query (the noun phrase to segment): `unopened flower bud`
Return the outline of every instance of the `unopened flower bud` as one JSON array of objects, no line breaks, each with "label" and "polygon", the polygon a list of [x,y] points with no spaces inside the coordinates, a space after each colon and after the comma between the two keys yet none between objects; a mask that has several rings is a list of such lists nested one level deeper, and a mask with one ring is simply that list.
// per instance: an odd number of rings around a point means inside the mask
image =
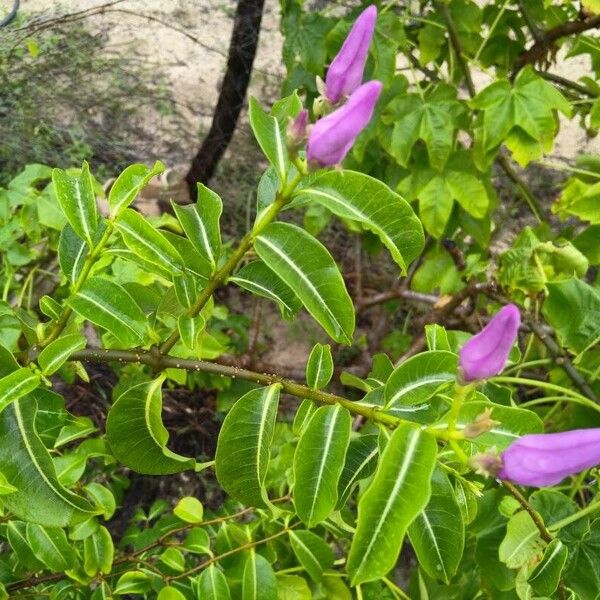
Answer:
[{"label": "unopened flower bud", "polygon": [[488,477],[496,477],[501,469],[502,467],[502,462],[500,457],[494,449],[491,449],[491,451],[486,453],[479,453],[472,456],[469,460],[469,466],[478,474]]},{"label": "unopened flower bud", "polygon": [[295,119],[290,119],[287,129],[287,145],[290,150],[295,151],[301,146],[303,145],[307,138],[308,118],[308,111],[304,108],[297,116]]},{"label": "unopened flower bud", "polygon": [[494,409],[488,408],[478,415],[473,422],[466,425],[462,432],[465,438],[474,438],[485,433],[490,431],[495,426],[500,424],[500,422],[496,421],[491,418],[492,410]]}]

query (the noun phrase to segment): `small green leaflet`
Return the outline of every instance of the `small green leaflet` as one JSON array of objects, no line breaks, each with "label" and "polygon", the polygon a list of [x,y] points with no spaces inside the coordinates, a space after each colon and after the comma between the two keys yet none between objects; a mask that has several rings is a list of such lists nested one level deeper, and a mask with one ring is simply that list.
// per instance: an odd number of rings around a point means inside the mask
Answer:
[{"label": "small green leaflet", "polygon": [[56,372],[69,358],[73,353],[84,348],[87,343],[86,338],[79,334],[71,334],[56,339],[41,351],[38,357],[38,363],[44,375],[48,376]]},{"label": "small green leaflet", "polygon": [[172,201],[173,209],[187,237],[196,249],[210,264],[213,271],[216,269],[221,249],[221,240],[219,222],[223,207],[220,197],[204,185],[199,183],[197,187],[197,202],[183,207]]},{"label": "small green leaflet", "polygon": [[250,97],[249,106],[249,118],[251,127],[258,142],[264,154],[276,170],[281,184],[285,183],[287,178],[287,172],[289,161],[285,133],[281,131],[280,125],[275,117],[268,115],[264,113],[258,102],[254,97]]},{"label": "small green leaflet", "polygon": [[43,569],[43,564],[36,558],[28,541],[26,532],[27,526],[26,522],[10,520],[7,524],[7,537],[10,545],[18,558],[19,562],[32,571],[38,571]]},{"label": "small green leaflet", "polygon": [[293,290],[306,308],[332,338],[341,343],[350,343],[354,331],[355,321],[354,308],[337,265],[325,247],[313,237],[295,225],[277,222],[271,224],[256,238],[254,246],[261,259]]},{"label": "small green leaflet", "polygon": [[64,530],[56,527],[44,527],[35,523],[28,523],[26,530],[27,540],[35,556],[49,568],[52,572],[60,572],[75,568],[76,556],[71,544],[67,539]]},{"label": "small green leaflet", "polygon": [[133,164],[129,166],[117,177],[110,190],[108,200],[112,217],[118,216],[121,211],[129,206],[135,199],[140,192],[153,177],[163,172],[165,168],[164,164],[157,160],[151,169],[145,165],[141,164]]},{"label": "small green leaflet", "polygon": [[340,510],[345,504],[358,482],[372,475],[375,470],[379,456],[378,439],[378,434],[364,434],[351,438],[348,448],[343,469],[338,484],[338,499],[336,508]]},{"label": "small green leaflet", "polygon": [[323,578],[323,572],[333,566],[334,560],[334,554],[332,549],[323,538],[310,531],[304,530],[290,530],[289,535],[292,548],[296,556],[306,571],[315,582],[320,582]]},{"label": "small green leaflet", "polygon": [[84,539],[84,570],[87,575],[92,577],[99,573],[107,574],[111,573],[114,554],[114,546],[111,535],[105,527],[100,526],[96,532]]},{"label": "small green leaflet", "polygon": [[280,384],[275,384],[266,388],[254,389],[242,396],[233,406],[225,418],[219,434],[215,462],[217,479],[223,488],[230,496],[246,505],[260,507],[268,506],[269,502],[264,485],[267,471],[279,400]]},{"label": "small green leaflet", "polygon": [[384,576],[396,563],[407,527],[428,503],[431,491],[430,482],[437,455],[437,444],[433,436],[404,422],[392,434],[385,448],[373,480],[359,501],[357,527],[348,558],[347,569],[353,585],[378,579]]},{"label": "small green leaflet", "polygon": [[180,315],[177,320],[178,328],[183,344],[189,349],[193,351],[197,350],[201,341],[202,335],[205,329],[206,321],[202,314],[201,314],[195,317],[191,317],[186,315]]},{"label": "small green leaflet", "polygon": [[528,582],[531,586],[537,595],[542,596],[551,597],[558,587],[564,566],[568,557],[568,551],[566,546],[558,539],[554,539],[549,543],[544,552],[543,558],[535,567],[528,578]]},{"label": "small green leaflet", "polygon": [[23,367],[0,378],[0,411],[2,411],[13,402],[27,395],[40,385],[41,379],[39,374],[35,373],[28,367]]},{"label": "small green leaflet", "polygon": [[346,171],[329,171],[317,174],[314,178],[309,179],[308,186],[297,191],[294,198],[317,202],[339,217],[359,222],[367,229],[376,234],[391,254],[403,273],[406,273],[406,267],[421,253],[424,243],[423,229],[411,206],[400,196],[383,183],[363,173],[345,170]]},{"label": "small green leaflet", "polygon": [[512,569],[519,568],[531,560],[541,552],[544,543],[540,536],[540,532],[532,518],[527,511],[523,510],[513,515],[508,522],[505,536],[498,548],[499,559],[508,567]]},{"label": "small green leaflet", "polygon": [[277,600],[277,583],[275,574],[268,560],[258,553],[252,548],[246,559],[244,567],[242,583],[242,600]]},{"label": "small green leaflet", "polygon": [[143,594],[149,590],[151,586],[151,581],[146,573],[139,571],[128,571],[121,576],[117,582],[116,586],[113,591],[113,595]]},{"label": "small green leaflet", "polygon": [[152,475],[171,474],[195,468],[196,464],[195,459],[175,454],[166,447],[169,435],[162,422],[162,394],[161,387],[164,380],[164,375],[152,381],[139,384],[128,389],[118,398],[109,411],[106,423],[107,440],[114,456],[124,465],[139,473]]},{"label": "small green leaflet", "polygon": [[416,553],[421,567],[434,579],[439,579],[447,584],[457,571],[463,552],[465,540],[465,527],[461,511],[455,496],[454,490],[445,472],[438,468],[434,471],[431,481],[432,490],[430,499],[427,505],[409,526],[408,535],[412,546]]},{"label": "small green leaflet", "polygon": [[99,326],[109,331],[124,345],[136,345],[141,343],[145,335],[146,321],[145,315],[127,291],[121,286],[105,278],[99,277],[91,277],[68,303],[78,314]]},{"label": "small green leaflet", "polygon": [[116,225],[121,234],[126,245],[130,250],[146,261],[170,272],[181,272],[186,268],[183,259],[176,249],[161,232],[156,229],[139,213],[132,209],[126,208],[122,213]]},{"label": "small green leaflet", "polygon": [[66,224],[61,233],[59,241],[58,258],[61,269],[69,280],[71,284],[75,283],[83,267],[88,251],[88,245],[80,238],[79,238],[71,226]]},{"label": "small green leaflet", "polygon": [[192,584],[194,590],[197,598],[201,598],[204,600],[230,600],[231,597],[229,587],[226,579],[222,572],[214,565],[210,565],[208,568],[204,569],[200,575]]},{"label": "small green leaflet", "polygon": [[302,303],[291,288],[281,279],[261,260],[256,260],[245,265],[230,278],[229,281],[254,294],[276,302],[284,319],[291,320],[301,307]]},{"label": "small green leaflet", "polygon": [[306,367],[306,379],[308,386],[315,390],[321,389],[327,386],[333,376],[334,368],[330,345],[316,343],[313,348],[309,356]]},{"label": "small green leaflet", "polygon": [[338,497],[338,482],[342,471],[349,442],[352,420],[348,410],[338,405],[333,406],[322,406],[314,413],[299,440],[294,456],[294,504],[299,518],[311,528],[326,519],[335,508]]},{"label": "small green leaflet", "polygon": [[51,174],[57,199],[74,232],[88,243],[89,247],[93,247],[93,237],[98,225],[97,207],[93,184],[88,163],[84,161],[79,175],[73,176],[60,169],[54,169]]}]

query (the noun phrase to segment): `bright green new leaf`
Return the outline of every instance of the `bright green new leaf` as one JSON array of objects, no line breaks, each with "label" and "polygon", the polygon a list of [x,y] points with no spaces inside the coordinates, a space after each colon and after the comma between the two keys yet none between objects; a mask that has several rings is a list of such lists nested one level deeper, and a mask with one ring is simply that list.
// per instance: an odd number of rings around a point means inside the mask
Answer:
[{"label": "bright green new leaf", "polygon": [[308,359],[306,367],[306,380],[309,387],[316,390],[321,389],[327,386],[333,376],[334,368],[333,360],[330,346],[325,344],[316,343],[313,347]]},{"label": "bright green new leaf", "polygon": [[541,553],[544,543],[540,536],[540,532],[532,518],[527,511],[523,510],[518,512],[510,518],[507,525],[506,534],[498,549],[500,560],[505,563],[508,568],[519,568]]},{"label": "bright green new leaf", "polygon": [[383,183],[365,174],[352,171],[326,171],[318,174],[309,180],[308,185],[296,192],[295,198],[316,202],[340,217],[358,222],[378,236],[402,271],[406,274],[406,268],[422,251],[424,240],[422,227],[411,206],[400,196]]},{"label": "bright green new leaf", "polygon": [[137,196],[153,177],[163,172],[165,168],[164,164],[157,160],[152,168],[150,168],[143,164],[133,164],[127,167],[117,178],[111,187],[108,198],[112,216],[117,216],[134,201]]},{"label": "bright green new leaf", "polygon": [[229,281],[254,294],[271,300],[276,302],[284,319],[291,320],[301,307],[302,305],[301,301],[287,284],[281,279],[262,261],[258,260],[249,263],[245,265],[230,278]]},{"label": "bright green new leaf", "polygon": [[255,240],[255,249],[261,258],[295,293],[306,308],[332,338],[339,342],[350,343],[354,331],[355,321],[354,309],[338,267],[325,247],[314,238],[297,226],[286,223],[272,223]]},{"label": "bright green new leaf", "polygon": [[27,523],[26,532],[28,543],[36,557],[52,571],[57,572],[65,571],[73,568],[76,560],[76,555],[63,530],[55,527],[46,527],[33,523]]},{"label": "bright green new leaf", "polygon": [[536,593],[540,596],[551,597],[558,587],[564,566],[568,557],[568,548],[558,539],[553,539],[545,549],[543,558],[535,567],[528,578],[528,582]]},{"label": "bright green new leaf", "polygon": [[40,385],[41,379],[39,374],[33,372],[31,368],[27,367],[23,367],[0,378],[0,412],[12,403],[20,398],[24,397],[35,389]]},{"label": "bright green new leaf", "polygon": [[95,533],[85,538],[84,543],[84,569],[87,575],[92,577],[99,573],[107,574],[111,573],[114,554],[114,547],[111,535],[105,527],[100,526]]},{"label": "bright green new leaf", "polygon": [[140,344],[144,338],[147,321],[144,314],[130,294],[123,287],[104,277],[93,277],[88,279],[82,288],[68,302],[72,309],[86,319],[107,330],[123,344],[130,346]]},{"label": "bright green new leaf", "polygon": [[429,502],[431,489],[430,482],[437,454],[437,446],[435,438],[429,434],[408,424],[401,424],[392,434],[385,448],[373,480],[359,501],[357,527],[348,558],[347,569],[353,585],[378,579],[386,574],[396,563],[407,527]]},{"label": "bright green new leaf", "polygon": [[195,593],[195,598],[203,600],[230,600],[231,596],[227,580],[222,572],[214,565],[210,565],[208,568],[204,569],[198,578],[191,583]]},{"label": "bright green new leaf", "polygon": [[332,549],[323,538],[310,531],[304,530],[291,530],[289,533],[291,546],[298,560],[312,579],[317,583],[322,580],[324,571],[332,567],[335,557]]},{"label": "bright green new leaf", "polygon": [[460,508],[456,499],[453,488],[446,473],[439,468],[434,471],[431,481],[431,496],[427,505],[409,526],[408,535],[421,567],[433,578],[439,579],[448,584],[456,572],[462,557],[465,540],[465,526]]},{"label": "bright green new leaf", "polygon": [[180,573],[185,570],[185,559],[181,551],[174,547],[168,547],[160,556],[160,562],[167,566],[169,568],[175,571]]},{"label": "bright green new leaf", "polygon": [[256,139],[266,157],[276,170],[281,184],[286,182],[289,161],[285,133],[281,131],[280,125],[276,118],[265,113],[256,99],[251,97],[249,103],[249,120]]},{"label": "bright green new leaf", "polygon": [[58,338],[52,342],[41,351],[38,357],[38,363],[41,368],[44,375],[49,376],[58,370],[69,358],[73,353],[84,348],[87,343],[86,338],[79,334],[72,334]]},{"label": "bright green new leaf", "polygon": [[310,528],[325,520],[335,508],[338,498],[338,484],[343,467],[349,442],[352,420],[349,411],[339,405],[333,406],[322,406],[314,413],[299,440],[294,456],[294,503],[298,517]]},{"label": "bright green new leaf", "polygon": [[219,434],[215,459],[215,464],[217,479],[225,491],[233,498],[247,505],[261,507],[269,506],[269,502],[264,485],[268,466],[279,400],[279,383],[265,388],[254,389],[242,396],[233,406],[225,418]]},{"label": "bright green new leaf", "polygon": [[198,527],[191,529],[182,544],[182,547],[189,552],[201,554],[211,554],[211,548],[210,537],[206,530]]},{"label": "bright green new leaf", "polygon": [[221,239],[219,222],[223,207],[222,201],[218,195],[204,185],[199,183],[197,187],[197,202],[183,207],[172,201],[173,209],[187,237],[196,249],[210,264],[214,272],[217,266],[221,249]]},{"label": "bright green new leaf", "polygon": [[185,268],[185,263],[179,252],[165,236],[151,225],[141,214],[130,208],[123,210],[116,225],[121,234],[126,246],[134,253],[146,261],[170,272],[175,273],[182,272]]},{"label": "bright green new leaf", "polygon": [[71,175],[60,169],[54,169],[51,174],[57,199],[74,232],[81,238],[87,242],[89,246],[93,248],[93,237],[98,225],[97,207],[93,184],[88,164],[85,160],[82,165],[81,172],[78,176]]},{"label": "bright green new leaf", "polygon": [[277,600],[277,582],[275,574],[268,560],[258,553],[252,548],[246,559],[243,572],[241,600]]},{"label": "bright green new leaf", "polygon": [[155,475],[176,473],[194,468],[196,463],[194,458],[185,457],[172,452],[166,446],[169,435],[162,422],[162,392],[161,388],[164,375],[154,380],[136,385],[123,392],[109,410],[106,423],[107,440],[114,456],[123,464],[139,473]]},{"label": "bright green new leaf", "polygon": [[204,316],[200,314],[195,317],[193,317],[183,314],[178,317],[177,323],[179,334],[184,345],[189,349],[193,351],[197,350],[200,344],[203,332],[205,331],[206,323]]},{"label": "bright green new leaf", "polygon": [[200,523],[203,518],[203,505],[196,497],[185,497],[181,498],[173,510],[174,514],[180,519],[188,523]]},{"label": "bright green new leaf", "polygon": [[157,600],[186,600],[186,596],[176,588],[172,586],[164,586],[160,591],[157,597]]}]

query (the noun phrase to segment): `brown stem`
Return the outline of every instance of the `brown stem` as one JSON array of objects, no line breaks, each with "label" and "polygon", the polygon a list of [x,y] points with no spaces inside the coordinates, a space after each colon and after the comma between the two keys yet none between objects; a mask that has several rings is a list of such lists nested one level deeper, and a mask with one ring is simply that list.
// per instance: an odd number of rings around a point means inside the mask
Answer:
[{"label": "brown stem", "polygon": [[522,507],[531,517],[539,531],[542,538],[546,543],[550,543],[554,539],[552,535],[548,530],[543,522],[541,516],[537,513],[518,489],[518,488],[508,481],[502,481],[503,486],[519,503]]}]

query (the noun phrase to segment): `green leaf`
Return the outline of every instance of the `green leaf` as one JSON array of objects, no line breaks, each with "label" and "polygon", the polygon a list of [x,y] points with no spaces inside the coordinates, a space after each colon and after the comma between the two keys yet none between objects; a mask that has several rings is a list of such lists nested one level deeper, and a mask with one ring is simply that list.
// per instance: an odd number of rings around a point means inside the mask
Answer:
[{"label": "green leaf", "polygon": [[431,497],[426,507],[415,519],[408,528],[408,536],[417,556],[420,566],[433,578],[440,579],[447,584],[457,571],[463,552],[465,540],[465,527],[460,508],[456,500],[453,488],[445,472],[438,468],[433,471],[431,482]]},{"label": "green leaf", "polygon": [[211,565],[202,572],[199,577],[192,583],[195,593],[196,598],[204,600],[230,600],[231,596],[227,580],[222,572],[215,565]]},{"label": "green leaf", "polygon": [[310,577],[317,583],[323,579],[323,572],[333,566],[334,558],[334,554],[330,546],[319,536],[307,530],[291,530],[289,533],[291,546],[298,560]]},{"label": "green leaf", "polygon": [[86,338],[79,334],[74,334],[61,337],[53,341],[41,351],[38,357],[38,363],[44,375],[49,376],[58,370],[69,358],[73,353],[84,348],[87,343]]},{"label": "green leaf", "polygon": [[180,573],[185,570],[185,559],[181,551],[174,547],[168,547],[160,556],[160,562],[167,566],[169,568],[175,571]]},{"label": "green leaf", "polygon": [[116,502],[113,493],[106,487],[96,482],[89,483],[84,489],[92,500],[98,509],[103,515],[105,520],[110,520],[116,509]]},{"label": "green leaf", "polygon": [[269,505],[267,494],[264,486],[277,415],[280,385],[275,384],[266,388],[254,389],[242,396],[233,406],[225,418],[219,434],[215,459],[216,476],[223,489],[233,498],[248,506],[264,507]]},{"label": "green leaf", "polygon": [[83,267],[88,251],[88,247],[85,241],[79,238],[71,226],[68,223],[62,230],[59,241],[58,258],[61,269],[72,285],[76,282]]},{"label": "green leaf", "polygon": [[306,367],[306,379],[308,386],[315,390],[321,389],[327,386],[333,376],[334,368],[330,345],[316,343],[313,347],[308,359]]},{"label": "green leaf", "polygon": [[164,586],[160,591],[157,597],[157,600],[186,600],[186,596],[176,588],[172,586]]},{"label": "green leaf", "polygon": [[153,177],[163,172],[165,168],[164,164],[157,160],[152,168],[150,168],[143,164],[134,164],[127,167],[117,178],[111,187],[108,198],[108,202],[111,210],[111,216],[118,217],[121,211],[129,206]]},{"label": "green leaf", "polygon": [[119,579],[116,586],[113,591],[114,595],[143,594],[150,589],[151,585],[148,575],[140,571],[130,571],[123,574]]},{"label": "green leaf", "polygon": [[310,313],[322,326],[329,335],[338,342],[350,343],[355,324],[354,308],[338,268],[328,251],[314,238],[297,226],[286,223],[271,223],[255,241],[255,249],[261,258],[296,294]]},{"label": "green leaf", "polygon": [[430,482],[437,454],[437,446],[435,438],[429,434],[408,424],[401,424],[392,434],[385,448],[373,480],[359,501],[357,527],[348,558],[347,569],[353,585],[378,579],[384,576],[396,563],[407,527],[428,503],[431,491]]},{"label": "green leaf", "polygon": [[179,500],[173,511],[178,518],[188,523],[198,523],[202,522],[203,516],[203,505],[196,497],[184,497]]},{"label": "green leaf", "polygon": [[308,185],[296,192],[295,197],[319,203],[337,216],[359,222],[367,229],[376,234],[389,251],[404,275],[407,267],[423,250],[424,240],[422,227],[411,206],[400,196],[383,183],[365,174],[346,170],[321,172],[309,180]]},{"label": "green leaf", "polygon": [[146,261],[170,272],[181,273],[185,268],[185,262],[177,250],[167,238],[150,224],[140,213],[128,208],[123,211],[116,225],[121,234],[126,246],[135,254]]},{"label": "green leaf", "polygon": [[100,526],[96,532],[84,539],[84,570],[91,578],[98,573],[108,574],[111,572],[114,555],[114,547],[111,535],[105,527]]},{"label": "green leaf", "polygon": [[88,163],[84,161],[82,165],[81,172],[78,176],[73,176],[60,169],[54,169],[51,174],[57,199],[74,232],[81,238],[87,242],[89,246],[93,248],[93,236],[98,224],[97,207],[92,178],[90,172]]},{"label": "green leaf", "polygon": [[31,368],[27,367],[23,367],[5,376],[0,379],[0,412],[12,403],[30,393],[40,385],[41,380],[40,375],[33,372]]},{"label": "green leaf", "polygon": [[241,600],[277,600],[277,583],[275,574],[268,560],[258,553],[252,548],[246,559],[243,574]]},{"label": "green leaf", "polygon": [[257,260],[244,265],[235,275],[229,278],[229,281],[254,294],[276,302],[284,319],[291,320],[302,306],[301,301],[287,284],[274,273],[263,261]]},{"label": "green leaf", "polygon": [[35,556],[53,572],[60,572],[72,569],[76,560],[76,555],[63,530],[55,527],[46,527],[33,523],[28,523],[26,528],[28,542]]},{"label": "green leaf", "polygon": [[139,473],[152,475],[171,474],[194,468],[196,463],[195,459],[182,456],[172,452],[166,446],[169,435],[162,422],[162,394],[161,387],[164,380],[164,375],[150,382],[146,382],[133,386],[121,394],[109,411],[106,423],[107,440],[113,454],[121,463]]},{"label": "green leaf", "polygon": [[211,549],[210,538],[206,530],[197,527],[190,530],[182,544],[182,547],[189,552],[201,554],[211,554]]},{"label": "green leaf", "polygon": [[322,406],[314,413],[299,439],[294,456],[294,503],[298,517],[310,528],[326,519],[335,508],[338,497],[338,483],[342,471],[349,442],[352,420],[349,412],[338,404],[334,406]]},{"label": "green leaf", "polygon": [[338,484],[338,500],[336,508],[339,510],[343,507],[358,482],[372,475],[376,468],[379,453],[378,444],[378,434],[364,434],[351,439],[348,448],[343,469]]},{"label": "green leaf", "polygon": [[443,386],[455,380],[456,376],[458,359],[456,355],[450,352],[439,350],[422,352],[406,360],[396,368],[385,384],[385,394],[386,408],[393,408],[399,406],[412,406],[426,402]]},{"label": "green leaf", "polygon": [[[277,587],[278,593],[277,600],[313,600],[313,595],[307,582],[303,577],[296,575],[277,575]],[[337,596],[329,596],[334,597],[339,600]]]},{"label": "green leaf", "polygon": [[17,557],[20,563],[28,569],[32,571],[40,571],[45,567],[35,556],[27,538],[27,524],[21,521],[8,521],[6,530],[8,541],[10,545]]},{"label": "green leaf", "polygon": [[[571,279],[562,281],[547,283],[548,293],[543,305],[543,312],[550,325],[555,329],[562,344],[575,353],[582,353],[587,349],[597,343],[600,338],[600,292],[583,281],[576,279]],[[564,309],[569,306],[569,310]]]},{"label": "green leaf", "polygon": [[183,314],[178,317],[177,323],[182,342],[187,348],[193,351],[197,351],[200,347],[202,336],[206,326],[206,320],[202,314],[193,317]]},{"label": "green leaf", "polygon": [[68,302],[69,306],[84,318],[105,329],[115,336],[121,343],[128,346],[139,345],[144,338],[147,321],[144,314],[135,301],[123,287],[112,281],[102,277],[91,277]]},{"label": "green leaf", "polygon": [[598,558],[600,551],[600,519],[596,518],[583,530],[583,534],[569,546],[569,560],[566,567],[565,578],[567,585],[575,591],[580,599],[591,599],[596,597],[600,588],[600,567],[598,563]]},{"label": "green leaf", "polygon": [[249,118],[251,127],[258,142],[264,154],[276,170],[281,184],[285,183],[287,178],[287,171],[289,163],[285,132],[282,132],[279,124],[276,118],[265,113],[258,102],[254,97],[250,97],[249,106]]},{"label": "green leaf", "polygon": [[566,546],[558,539],[554,539],[549,543],[544,552],[543,558],[534,568],[528,578],[528,582],[538,595],[550,597],[558,587],[564,566],[568,557],[568,551]]},{"label": "green leaf", "polygon": [[0,472],[0,496],[13,493],[18,490],[16,487],[9,483],[4,474]]},{"label": "green leaf", "polygon": [[222,201],[218,195],[204,185],[199,183],[197,187],[197,203],[185,206],[181,206],[172,201],[173,209],[187,237],[196,249],[210,264],[213,271],[216,269],[221,250],[221,239],[219,222],[223,207]]},{"label": "green leaf", "polygon": [[544,543],[540,536],[540,532],[532,518],[527,511],[523,510],[518,512],[510,518],[507,525],[506,534],[498,549],[500,560],[505,563],[508,568],[519,568],[541,553]]}]

